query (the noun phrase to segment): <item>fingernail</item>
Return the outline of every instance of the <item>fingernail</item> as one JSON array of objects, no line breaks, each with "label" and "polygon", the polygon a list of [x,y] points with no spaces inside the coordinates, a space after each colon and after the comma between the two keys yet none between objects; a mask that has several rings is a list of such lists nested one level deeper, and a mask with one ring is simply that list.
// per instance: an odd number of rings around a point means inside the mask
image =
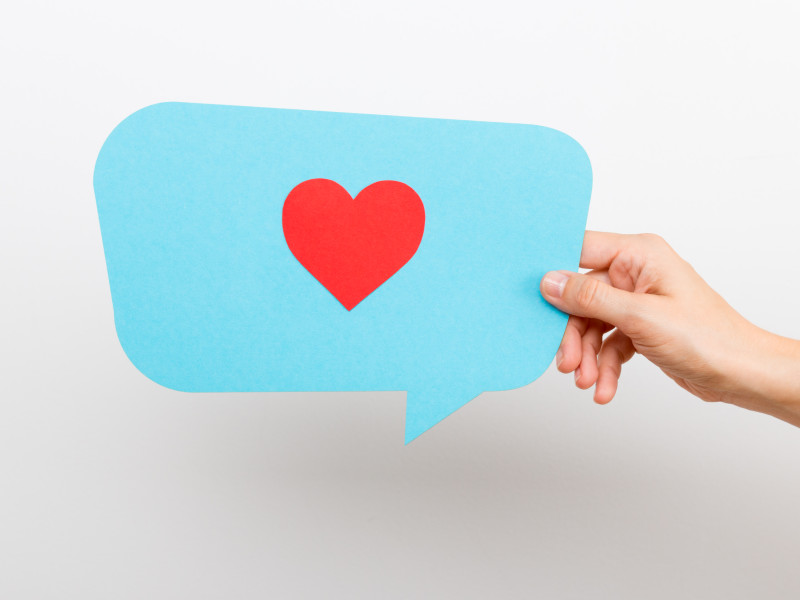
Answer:
[{"label": "fingernail", "polygon": [[562,296],[565,285],[569,278],[566,274],[558,271],[551,271],[546,274],[543,279],[543,286],[545,291],[550,295],[556,298],[560,298]]},{"label": "fingernail", "polygon": [[575,378],[575,382],[577,383],[580,377],[581,373],[580,368],[577,368],[574,373]]},{"label": "fingernail", "polygon": [[564,355],[563,350],[559,348],[559,350],[558,350],[555,358],[557,367],[559,367],[562,361],[563,361]]}]

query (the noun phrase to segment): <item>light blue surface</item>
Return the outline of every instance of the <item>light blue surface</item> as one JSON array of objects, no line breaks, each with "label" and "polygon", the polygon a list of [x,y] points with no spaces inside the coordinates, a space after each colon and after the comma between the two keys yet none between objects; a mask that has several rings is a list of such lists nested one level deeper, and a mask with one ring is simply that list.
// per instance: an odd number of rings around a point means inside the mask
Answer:
[{"label": "light blue surface", "polygon": [[[164,102],[141,110],[124,120],[106,140],[95,166],[94,182],[118,336],[132,363],[153,381],[173,389],[194,392],[407,390],[406,443],[482,392],[522,387],[537,378],[551,363],[566,325],[566,316],[548,305],[537,290],[541,276],[550,269],[577,269],[591,190],[591,166],[580,144],[557,130],[537,126]],[[349,312],[291,255],[282,233],[281,212],[286,195],[297,184],[312,177],[336,180],[354,196],[373,181],[396,180],[410,185],[421,197],[426,211],[425,233],[417,253],[401,270]]]}]

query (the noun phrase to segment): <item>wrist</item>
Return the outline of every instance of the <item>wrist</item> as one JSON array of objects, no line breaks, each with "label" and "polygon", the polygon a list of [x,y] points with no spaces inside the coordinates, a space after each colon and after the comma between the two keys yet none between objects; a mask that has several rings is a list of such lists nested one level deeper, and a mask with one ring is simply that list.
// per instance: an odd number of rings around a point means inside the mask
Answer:
[{"label": "wrist", "polygon": [[800,427],[800,341],[787,338],[757,328],[749,352],[751,358],[739,373],[742,392],[733,394],[733,403],[754,410],[768,414]]}]

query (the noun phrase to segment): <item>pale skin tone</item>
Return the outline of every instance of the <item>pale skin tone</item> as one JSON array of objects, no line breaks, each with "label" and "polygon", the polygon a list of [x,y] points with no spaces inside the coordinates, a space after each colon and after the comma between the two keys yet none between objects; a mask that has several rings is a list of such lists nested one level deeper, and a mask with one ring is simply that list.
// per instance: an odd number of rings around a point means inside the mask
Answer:
[{"label": "pale skin tone", "polygon": [[571,315],[556,358],[558,369],[564,373],[574,373],[576,385],[582,389],[594,388],[594,402],[607,405],[616,393],[622,365],[638,353],[650,360],[679,385],[701,399],[712,402],[720,401],[771,415],[800,427],[800,341],[779,336],[759,328],[740,315],[720,296],[661,238],[653,234],[628,235],[586,231],[579,267],[591,270],[584,274],[556,271],[545,274],[540,287],[544,298],[556,307]]}]

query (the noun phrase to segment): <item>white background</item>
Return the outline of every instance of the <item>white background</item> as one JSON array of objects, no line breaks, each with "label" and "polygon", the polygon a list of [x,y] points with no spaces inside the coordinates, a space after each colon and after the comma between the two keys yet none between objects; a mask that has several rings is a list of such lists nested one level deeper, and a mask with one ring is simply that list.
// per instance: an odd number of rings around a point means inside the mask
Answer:
[{"label": "white background", "polygon": [[251,598],[797,598],[800,586],[800,431],[769,417],[695,400],[638,356],[626,369],[617,400],[600,408],[555,370],[515,393],[486,393],[407,447],[403,446],[404,393],[186,394],[166,390],[142,377],[125,357],[116,338],[92,186],[93,164],[105,136],[126,115],[150,103],[171,100],[531,123],[559,128],[579,140],[592,159],[595,181],[588,226],[599,230],[660,232],[738,309],[756,324],[800,338],[799,300],[800,136],[800,5],[796,2],[426,2],[397,2],[14,2],[0,8],[0,354],[0,597],[11,599]]}]

